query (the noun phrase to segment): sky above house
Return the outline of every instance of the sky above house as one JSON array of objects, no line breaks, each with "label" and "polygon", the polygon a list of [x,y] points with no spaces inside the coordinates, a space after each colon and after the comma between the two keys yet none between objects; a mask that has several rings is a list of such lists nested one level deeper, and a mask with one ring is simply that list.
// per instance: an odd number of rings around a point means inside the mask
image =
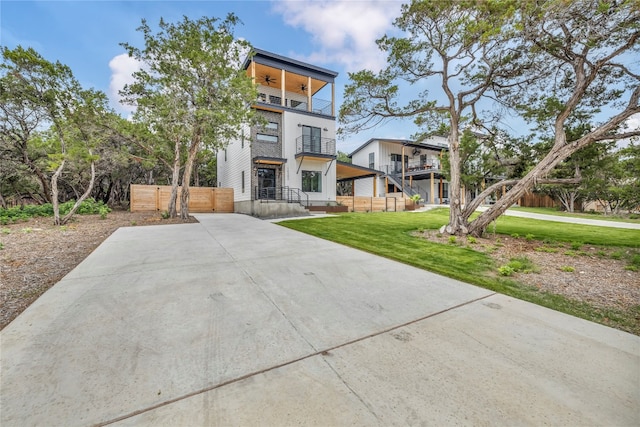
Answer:
[{"label": "sky above house", "polygon": [[[339,1],[249,1],[177,1],[173,0],[135,1],[57,1],[1,0],[0,5],[0,44],[13,49],[17,46],[32,47],[50,61],[58,61],[69,66],[84,87],[92,87],[107,93],[113,108],[125,117],[129,115],[131,107],[120,105],[118,92],[124,84],[131,81],[131,74],[136,68],[135,62],[128,57],[120,43],[126,42],[139,47],[143,46],[142,34],[136,30],[144,18],[154,29],[161,18],[169,22],[176,22],[186,16],[193,20],[204,16],[222,18],[232,11],[244,23],[236,28],[236,35],[249,41],[254,47],[310,63],[340,73],[335,83],[338,108],[342,101],[343,89],[348,80],[348,73],[366,68],[378,71],[384,64],[385,58],[378,49],[374,41],[392,29],[392,21],[399,13],[402,2],[393,0]],[[338,150],[350,153],[371,137],[410,138],[415,129],[411,122],[396,122],[338,141]]]},{"label": "sky above house", "polygon": [[[0,45],[14,48],[19,45],[33,48],[50,61],[58,61],[69,66],[84,87],[91,87],[106,92],[114,109],[127,118],[131,112],[131,107],[120,104],[118,92],[126,83],[131,82],[131,74],[138,67],[119,44],[124,42],[143,47],[143,37],[137,30],[143,18],[154,28],[162,17],[166,22],[176,22],[186,16],[193,20],[204,16],[222,18],[233,11],[244,23],[236,28],[236,35],[249,41],[255,47],[339,72],[336,82],[336,98],[338,109],[342,102],[344,86],[348,83],[348,73],[365,69],[377,71],[385,66],[385,56],[378,50],[375,40],[386,34],[394,34],[393,20],[400,14],[401,0],[307,0],[285,1],[254,0],[224,1],[207,0],[193,1],[166,0],[126,1],[93,0],[85,1],[60,1],[0,0]],[[419,129],[409,120],[397,120],[337,141],[338,150],[350,153],[372,137],[408,139]],[[510,127],[517,134],[520,124]],[[634,125],[640,124],[640,116],[636,115]]]}]

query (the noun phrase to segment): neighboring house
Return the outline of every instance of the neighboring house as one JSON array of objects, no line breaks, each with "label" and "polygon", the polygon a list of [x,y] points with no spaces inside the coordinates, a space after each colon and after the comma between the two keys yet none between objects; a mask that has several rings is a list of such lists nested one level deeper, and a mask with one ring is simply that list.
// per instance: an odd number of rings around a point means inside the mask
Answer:
[{"label": "neighboring house", "polygon": [[255,49],[252,56],[243,63],[246,73],[256,82],[259,94],[258,100],[252,107],[265,118],[268,124],[262,127],[245,128],[243,137],[230,143],[226,148],[217,152],[217,165],[218,187],[233,187],[235,211],[260,216],[284,216],[298,213],[306,213],[305,206],[335,204],[336,198],[336,161],[335,84],[336,72],[262,50]]},{"label": "neighboring house", "polygon": [[379,171],[380,175],[354,180],[353,191],[355,196],[370,196],[381,197],[392,194],[409,197],[419,194],[424,201],[431,204],[448,203],[448,183],[444,177],[441,166],[443,153],[448,151],[447,137],[442,136],[433,136],[428,139],[418,142],[398,139],[382,139],[374,138],[369,140],[349,155],[353,165]]}]

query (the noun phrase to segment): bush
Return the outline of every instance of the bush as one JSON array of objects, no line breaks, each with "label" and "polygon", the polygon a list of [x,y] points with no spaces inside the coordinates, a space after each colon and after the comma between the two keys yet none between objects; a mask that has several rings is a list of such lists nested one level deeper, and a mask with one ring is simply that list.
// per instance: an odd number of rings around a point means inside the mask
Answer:
[{"label": "bush", "polygon": [[538,270],[534,263],[530,259],[524,256],[516,258],[512,258],[509,263],[505,265],[498,268],[499,274],[503,276],[510,276],[515,273],[520,272],[527,274],[538,271]]},{"label": "bush", "polygon": [[498,268],[498,271],[501,276],[511,276],[515,271],[510,266],[506,265]]},{"label": "bush", "polygon": [[[49,203],[39,205],[27,205],[23,207],[14,207],[6,209],[0,209],[0,224],[4,225],[21,221],[25,221],[34,217],[48,217],[53,216],[53,206]],[[98,214],[106,216],[107,213],[111,212],[111,209],[101,201],[97,203],[92,197],[82,202],[75,213],[83,215]],[[65,215],[69,213],[75,203],[74,199],[59,205],[60,215]]]}]

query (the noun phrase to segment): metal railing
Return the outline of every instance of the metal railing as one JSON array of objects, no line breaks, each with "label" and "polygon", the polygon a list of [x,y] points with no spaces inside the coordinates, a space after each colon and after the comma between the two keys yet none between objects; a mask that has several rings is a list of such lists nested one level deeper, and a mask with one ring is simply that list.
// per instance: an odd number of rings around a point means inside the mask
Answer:
[{"label": "metal railing", "polygon": [[309,102],[286,98],[283,106],[281,96],[263,93],[259,93],[258,98],[258,102],[286,107],[301,111],[310,111],[314,113],[330,116],[332,115],[332,105],[331,101],[313,97],[311,105],[311,110],[309,110],[308,103]]},{"label": "metal railing", "polygon": [[335,156],[336,154],[336,139],[315,137],[307,135],[303,135],[296,138],[296,154],[306,153],[321,154]]},{"label": "metal railing", "polygon": [[260,187],[256,186],[254,189],[254,199],[264,202],[275,201],[285,201],[288,203],[297,203],[304,207],[309,206],[309,198],[308,194],[297,188],[291,188],[286,186],[278,187]]},{"label": "metal railing", "polygon": [[[414,162],[416,163],[409,162],[409,164],[405,165],[405,173],[420,171],[436,170],[440,169],[440,165],[439,161],[433,160],[435,161],[419,162]],[[402,165],[399,161],[394,163],[385,165],[382,165],[376,169],[389,175],[397,175],[402,173]]]}]

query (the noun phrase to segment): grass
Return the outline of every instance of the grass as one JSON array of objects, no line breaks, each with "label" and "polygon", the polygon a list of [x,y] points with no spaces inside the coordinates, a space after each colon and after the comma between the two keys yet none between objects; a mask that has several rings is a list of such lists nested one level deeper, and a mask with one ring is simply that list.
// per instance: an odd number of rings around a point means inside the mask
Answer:
[{"label": "grass", "polygon": [[569,217],[591,219],[616,222],[636,223],[640,223],[640,219],[631,219],[626,217],[605,215],[596,213],[586,213],[578,212],[570,213],[565,211],[561,211],[556,208],[550,208],[520,207],[511,207],[510,210],[550,215]]},{"label": "grass", "polygon": [[[392,259],[427,270],[566,313],[628,331],[640,335],[640,325],[637,319],[640,307],[632,313],[613,310],[604,310],[558,295],[541,292],[535,288],[523,285],[509,278],[496,275],[496,266],[488,255],[469,247],[449,243],[441,244],[418,238],[411,234],[418,230],[435,230],[448,222],[448,209],[444,208],[421,213],[399,212],[391,213],[343,214],[333,217],[318,218],[279,222],[282,226]],[[509,236],[517,232],[520,236],[535,235],[536,240],[609,246],[640,248],[640,230],[617,229],[564,223],[560,226],[553,222],[503,216],[496,221],[496,233]],[[633,269],[640,260],[634,260],[630,264]]]}]

